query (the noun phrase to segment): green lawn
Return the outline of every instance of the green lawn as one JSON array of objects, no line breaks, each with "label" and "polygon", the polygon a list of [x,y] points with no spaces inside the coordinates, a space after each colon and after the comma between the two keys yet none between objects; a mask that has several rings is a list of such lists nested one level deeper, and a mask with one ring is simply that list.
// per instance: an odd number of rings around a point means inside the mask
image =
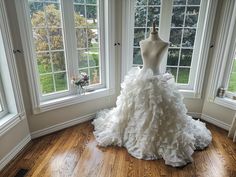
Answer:
[{"label": "green lawn", "polygon": [[235,58],[234,62],[231,75],[230,78],[229,84],[228,87],[228,91],[232,92],[236,92],[236,61],[235,63],[236,59]]}]

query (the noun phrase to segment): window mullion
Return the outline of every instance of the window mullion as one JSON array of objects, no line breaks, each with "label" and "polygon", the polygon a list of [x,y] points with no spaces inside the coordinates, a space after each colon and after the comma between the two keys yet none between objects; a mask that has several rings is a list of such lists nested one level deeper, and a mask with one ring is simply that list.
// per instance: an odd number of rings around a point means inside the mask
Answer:
[{"label": "window mullion", "polygon": [[70,80],[72,77],[77,75],[78,61],[77,63],[78,56],[76,48],[76,32],[74,26],[74,13],[73,0],[61,0],[62,4],[62,14],[64,29],[65,47],[66,58],[68,74],[68,79],[69,89],[71,93],[73,91],[71,83],[70,85]]},{"label": "window mullion", "polygon": [[[172,11],[172,0],[164,0],[160,2],[162,3],[161,4],[160,21],[159,34],[163,40],[168,41],[169,41],[170,31],[171,27]],[[160,67],[161,71],[161,72],[165,72],[167,63],[168,50],[166,50],[163,56],[162,62]]]}]

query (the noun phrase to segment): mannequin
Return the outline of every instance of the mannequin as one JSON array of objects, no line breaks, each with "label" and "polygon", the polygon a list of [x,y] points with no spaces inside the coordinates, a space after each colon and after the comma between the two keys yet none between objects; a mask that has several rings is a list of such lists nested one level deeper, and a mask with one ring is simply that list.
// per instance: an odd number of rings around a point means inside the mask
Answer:
[{"label": "mannequin", "polygon": [[154,75],[159,75],[160,73],[160,69],[159,69],[162,57],[163,57],[164,51],[168,48],[169,44],[169,43],[162,40],[159,36],[157,31],[155,27],[155,23],[153,23],[153,27],[151,32],[149,38],[148,38],[144,40],[140,41],[141,54],[143,59],[143,70],[152,69]]}]

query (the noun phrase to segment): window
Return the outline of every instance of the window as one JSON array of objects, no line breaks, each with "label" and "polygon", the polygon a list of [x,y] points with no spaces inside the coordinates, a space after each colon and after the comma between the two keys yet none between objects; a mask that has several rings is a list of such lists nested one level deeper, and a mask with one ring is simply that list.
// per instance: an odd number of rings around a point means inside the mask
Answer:
[{"label": "window", "polygon": [[185,0],[177,1],[175,0],[173,3],[172,18],[171,22],[170,37],[169,42],[170,40],[170,46],[168,51],[167,66],[167,71],[170,71],[175,77],[176,82],[182,84],[189,84],[189,78],[192,60],[194,45],[198,23],[198,17],[200,6],[200,0]]},{"label": "window", "polygon": [[230,76],[228,83],[228,92],[232,93],[236,93],[236,61],[235,63],[236,59],[236,54],[234,54],[232,65]]},{"label": "window", "polygon": [[197,72],[197,66],[200,61],[200,45],[203,40],[204,21],[208,18],[206,15],[209,1],[191,0],[174,0],[170,1],[152,0],[135,0],[134,2],[130,2],[129,7],[129,12],[127,7],[127,14],[129,13],[130,19],[126,26],[129,28],[133,29],[133,33],[128,34],[122,43],[127,42],[129,46],[126,46],[126,55],[133,59],[131,65],[136,66],[142,65],[142,60],[139,45],[139,41],[147,38],[153,21],[156,23],[161,38],[171,43],[163,58],[161,69],[162,72],[170,72],[174,75],[180,89],[194,90],[196,86]]},{"label": "window", "polygon": [[0,118],[6,115],[8,111],[7,108],[7,106],[5,100],[5,94],[2,86],[3,86],[1,79],[1,76],[0,78]]},{"label": "window", "polygon": [[152,26],[152,22],[155,21],[156,23],[157,28],[159,27],[160,9],[160,0],[145,0],[147,1],[141,0],[137,0],[135,6],[134,28],[134,32],[133,51],[133,66],[142,65],[142,60],[140,51],[139,42],[140,41],[149,36],[150,28]]},{"label": "window", "polygon": [[[16,7],[21,36],[23,43],[24,53],[26,60],[26,66],[34,112],[37,113],[77,103],[111,94],[114,92],[114,44],[114,16],[114,0],[51,0],[16,0]],[[79,95],[76,91],[77,87],[70,83],[73,78],[78,78],[82,73],[86,73],[89,77],[89,81],[85,94]]]},{"label": "window", "polygon": [[29,30],[30,37],[28,37],[29,43],[33,44],[31,52],[35,61],[33,64],[35,68],[34,73],[39,96],[41,101],[45,101],[58,98],[69,95],[73,95],[75,87],[72,86],[70,80],[73,78],[79,77],[81,73],[86,73],[89,77],[89,83],[88,90],[92,91],[100,88],[104,88],[106,79],[104,76],[105,68],[104,48],[100,47],[104,45],[104,40],[100,40],[104,32],[103,29],[104,14],[103,9],[104,4],[103,1],[95,0],[76,0],[72,1],[62,0],[23,0],[27,5],[25,14],[27,19],[29,19],[30,23],[27,30]]},{"label": "window", "polygon": [[33,37],[35,49],[35,53],[38,73],[39,74],[40,86],[41,94],[44,96],[51,93],[55,93],[68,90],[68,74],[65,60],[66,60],[65,56],[64,43],[62,19],[61,10],[61,4],[58,0],[52,1],[35,1],[29,0],[29,6]]}]

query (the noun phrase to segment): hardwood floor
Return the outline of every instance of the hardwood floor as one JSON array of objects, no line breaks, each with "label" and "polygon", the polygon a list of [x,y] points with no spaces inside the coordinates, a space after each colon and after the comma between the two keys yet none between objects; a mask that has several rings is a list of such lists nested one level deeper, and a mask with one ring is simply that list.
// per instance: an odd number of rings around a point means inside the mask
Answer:
[{"label": "hardwood floor", "polygon": [[20,168],[29,169],[29,170],[26,176],[43,177],[67,177],[71,176],[86,177],[236,177],[236,144],[233,143],[232,140],[227,138],[227,132],[208,123],[208,127],[211,131],[213,136],[213,140],[209,147],[202,151],[195,151],[193,156],[194,162],[182,168],[175,168],[165,165],[163,160],[148,161],[136,159],[129,155],[124,148],[114,147],[102,148],[97,146],[97,144],[92,133],[93,127],[90,122],[87,122],[82,124],[33,140],[19,156],[0,172],[0,177],[14,177],[17,172]]}]

